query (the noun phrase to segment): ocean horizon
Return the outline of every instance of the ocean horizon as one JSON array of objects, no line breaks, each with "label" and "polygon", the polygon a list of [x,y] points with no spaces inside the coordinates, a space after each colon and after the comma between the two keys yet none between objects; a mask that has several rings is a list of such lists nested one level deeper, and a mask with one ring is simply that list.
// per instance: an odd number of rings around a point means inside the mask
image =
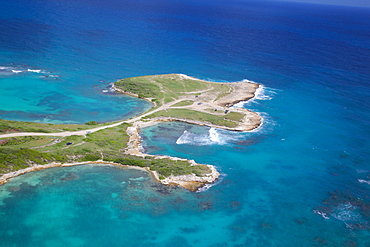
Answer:
[{"label": "ocean horizon", "polygon": [[349,246],[370,247],[370,168],[369,163],[370,103],[370,8],[269,1],[237,1],[109,0],[105,1],[91,0],[66,1],[54,0],[4,0],[0,9],[0,119],[49,123],[70,123],[83,124],[90,121],[107,122],[128,119],[144,112],[152,106],[147,101],[113,92],[110,85],[119,79],[136,76],[179,73],[206,80],[224,83],[247,80],[261,84],[254,98],[237,105],[262,115],[263,124],[251,132],[235,132],[177,122],[162,123],[144,128],[140,132],[145,153],[192,159],[198,163],[214,165],[222,175],[217,182],[195,193],[180,188],[159,184],[145,171],[93,164],[80,166],[51,168],[18,176],[0,187],[0,246],[179,246],[285,246]]}]

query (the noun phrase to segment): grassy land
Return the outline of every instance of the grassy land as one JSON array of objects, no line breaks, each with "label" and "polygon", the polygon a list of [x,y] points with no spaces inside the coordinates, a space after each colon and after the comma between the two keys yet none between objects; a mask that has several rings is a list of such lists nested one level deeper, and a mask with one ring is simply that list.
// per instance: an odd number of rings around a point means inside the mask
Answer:
[{"label": "grassy land", "polygon": [[[238,112],[228,112],[228,113],[224,115],[224,119],[225,117],[228,121],[229,120],[237,122],[241,122],[245,116],[245,114]],[[221,111],[216,111],[213,109],[207,108],[209,109],[204,109],[207,111],[211,113],[220,113],[223,111],[219,112]]]},{"label": "grassy land", "polygon": [[75,131],[89,129],[100,126],[103,126],[112,123],[106,123],[100,124],[96,122],[92,121],[85,124],[49,124],[43,123],[25,122],[5,120],[0,120],[0,134],[3,134],[15,132],[31,132],[50,133],[68,131]]},{"label": "grassy land", "polygon": [[148,116],[148,118],[161,117],[168,117],[179,118],[189,120],[200,121],[210,123],[216,125],[224,126],[232,128],[237,126],[239,124],[235,121],[241,121],[237,119],[241,119],[245,116],[243,114],[234,112],[230,112],[224,115],[215,115],[197,111],[185,109],[169,109],[165,111],[160,111],[155,113]]},{"label": "grassy land", "polygon": [[173,107],[188,106],[193,104],[195,102],[191,100],[184,100],[182,101],[181,101],[171,106],[173,106]]},{"label": "grassy land", "polygon": [[[188,162],[182,161],[173,161],[169,159],[154,159],[149,157],[145,159],[138,157],[124,154],[124,150],[129,138],[126,132],[128,124],[124,124],[115,127],[98,131],[87,135],[87,137],[81,136],[57,137],[17,137],[0,139],[0,174],[25,168],[33,164],[45,164],[53,162],[59,162],[63,163],[70,162],[93,161],[101,159],[122,164],[143,167],[150,167],[151,170],[158,172],[160,177],[165,177],[171,175],[184,175],[192,173],[199,175],[209,172],[209,168],[205,166],[191,166]],[[73,143],[68,146],[67,143]]]},{"label": "grassy land", "polygon": [[[196,79],[187,79],[177,74],[167,74],[169,75],[146,76],[129,78],[121,80],[115,83],[116,87],[127,92],[136,94],[140,97],[151,98],[156,102],[158,106],[172,101],[178,99],[183,96],[183,100],[173,105],[172,107],[189,106],[194,104],[194,102],[205,101],[212,102],[230,93],[233,89],[226,83],[214,83]],[[217,125],[229,127],[236,127],[243,119],[245,114],[229,111],[229,113],[225,115],[219,115],[219,112],[210,111],[210,115],[200,111],[185,109],[172,109],[161,111],[148,116],[145,118],[158,117],[162,116],[167,117],[182,118],[190,120],[201,121]]]},{"label": "grassy land", "polygon": [[154,98],[159,105],[170,102],[176,99],[181,95],[187,92],[193,92],[206,89],[210,87],[209,83],[201,80],[185,79],[181,78],[181,76],[176,74],[168,74],[170,75],[152,76],[146,76],[127,78],[116,82],[115,86],[120,89],[137,95],[142,98]]}]

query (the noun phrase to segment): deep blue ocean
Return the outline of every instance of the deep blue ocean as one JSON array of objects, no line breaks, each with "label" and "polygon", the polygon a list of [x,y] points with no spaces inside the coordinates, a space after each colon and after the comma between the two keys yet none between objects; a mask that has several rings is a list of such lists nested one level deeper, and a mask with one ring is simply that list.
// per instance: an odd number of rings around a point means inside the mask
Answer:
[{"label": "deep blue ocean", "polygon": [[179,123],[167,123],[142,129],[145,152],[193,159],[197,162],[215,165],[223,175],[217,183],[202,192],[195,193],[158,184],[146,172],[107,166],[92,165],[49,169],[20,176],[0,187],[0,246],[100,246],[200,246],[204,247],[269,246],[293,247],[297,246],[370,247],[370,113],[370,8],[343,7],[282,2],[221,0],[1,0],[0,7],[0,118],[5,119],[54,123],[83,123],[93,120],[101,122],[126,119],[149,109],[150,105],[144,101],[110,92],[110,84],[118,79],[133,76],[168,73],[181,73],[207,80],[225,82],[251,80],[263,85],[255,98],[242,106],[262,114],[264,120],[263,125],[250,133],[238,133]]}]

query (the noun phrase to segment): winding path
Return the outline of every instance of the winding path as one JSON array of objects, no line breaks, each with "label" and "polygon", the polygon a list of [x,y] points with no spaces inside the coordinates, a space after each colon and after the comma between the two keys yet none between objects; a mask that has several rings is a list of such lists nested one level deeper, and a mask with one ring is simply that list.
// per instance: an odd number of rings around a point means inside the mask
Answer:
[{"label": "winding path", "polygon": [[85,130],[75,131],[70,131],[51,133],[47,133],[27,132],[23,132],[6,134],[0,135],[0,138],[20,137],[23,136],[59,136],[63,137],[77,135],[85,135],[89,132],[92,133],[103,129],[115,127],[127,121],[120,121],[122,122],[115,123],[110,125],[102,126],[95,128]]}]

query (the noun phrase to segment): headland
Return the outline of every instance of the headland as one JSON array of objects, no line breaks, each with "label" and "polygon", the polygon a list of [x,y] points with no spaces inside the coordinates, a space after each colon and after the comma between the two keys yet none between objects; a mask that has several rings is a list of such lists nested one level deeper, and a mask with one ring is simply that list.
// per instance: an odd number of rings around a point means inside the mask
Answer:
[{"label": "headland", "polygon": [[140,128],[166,121],[178,121],[235,131],[250,131],[261,125],[261,118],[257,113],[241,108],[232,107],[237,103],[253,98],[259,84],[248,82],[220,83],[201,80],[182,74],[168,74],[164,75],[143,76],[123,79],[113,83],[112,88],[116,91],[147,100],[153,103],[153,108],[143,114],[128,120],[107,124],[99,124],[93,121],[83,125],[55,126],[48,124],[31,123],[0,120],[0,131],[4,133],[0,137],[0,173],[4,174],[0,179],[0,183],[4,183],[10,178],[28,172],[57,166],[78,165],[95,162],[136,167],[150,172],[155,179],[164,184],[181,186],[192,191],[196,191],[200,188],[217,180],[220,174],[212,165],[198,164],[192,160],[166,156],[145,154],[141,145]]}]

